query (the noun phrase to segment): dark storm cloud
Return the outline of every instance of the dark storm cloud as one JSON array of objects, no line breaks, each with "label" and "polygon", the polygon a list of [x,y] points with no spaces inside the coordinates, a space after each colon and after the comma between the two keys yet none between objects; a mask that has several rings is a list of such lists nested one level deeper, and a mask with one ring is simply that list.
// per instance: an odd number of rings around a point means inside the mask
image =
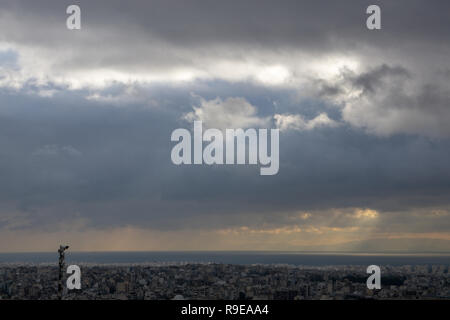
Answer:
[{"label": "dark storm cloud", "polygon": [[[82,30],[71,32],[65,28],[65,8],[74,1],[7,1],[0,3],[0,199],[0,225],[6,228],[39,227],[84,218],[95,228],[130,225],[158,229],[207,228],[218,229],[245,225],[278,227],[292,224],[292,216],[301,211],[312,211],[311,221],[319,225],[345,227],[355,222],[355,218],[343,216],[330,220],[332,208],[371,208],[380,212],[379,230],[410,232],[449,231],[447,211],[450,191],[449,90],[449,64],[450,2],[443,1],[285,1],[76,1],[82,7]],[[172,129],[192,126],[182,118],[200,104],[199,99],[212,100],[218,97],[224,100],[231,97],[242,98],[257,109],[255,117],[272,119],[275,114],[300,115],[309,121],[323,112],[340,125],[306,131],[282,130],[280,140],[280,172],[275,176],[261,178],[257,167],[175,166],[170,161]],[[371,32],[365,28],[365,8],[374,2],[382,7],[382,30]],[[193,79],[179,82],[173,70],[194,73]],[[432,210],[445,210],[433,219],[426,215]],[[328,76],[329,70],[342,60],[341,68]],[[323,72],[309,72],[309,64]]]},{"label": "dark storm cloud", "polygon": [[[246,223],[258,225],[279,225],[287,221],[293,212],[313,210],[318,211],[336,207],[368,207],[383,211],[397,211],[432,206],[447,206],[450,187],[449,140],[435,141],[420,137],[400,136],[388,139],[371,136],[360,131],[347,128],[331,128],[305,132],[282,132],[280,143],[280,173],[272,177],[259,176],[257,167],[218,167],[174,166],[170,160],[170,135],[172,130],[180,126],[189,128],[190,124],[179,120],[190,107],[192,87],[173,88],[166,93],[162,90],[140,88],[158,102],[154,108],[139,104],[117,107],[104,102],[86,101],[83,92],[61,93],[51,98],[5,93],[1,95],[0,129],[2,178],[0,185],[2,203],[11,208],[27,214],[29,223],[37,226],[50,224],[81,216],[89,219],[92,225],[99,227],[129,224],[164,229],[195,227],[205,228],[231,226]],[[250,101],[257,101],[261,109],[269,113],[274,107],[272,103],[258,98],[264,90],[240,85],[239,91],[252,92],[256,96],[244,96]],[[278,97],[275,90],[270,97],[281,99],[286,109],[295,104],[286,93]],[[219,88],[197,85],[198,94],[207,96]],[[233,85],[222,84],[222,92],[233,91]]]},{"label": "dark storm cloud", "polygon": [[389,77],[400,77],[402,81],[409,77],[409,72],[405,69],[401,67],[390,67],[386,65],[382,65],[382,66],[370,72],[364,73],[359,75],[352,80],[354,85],[361,88],[365,91],[371,93],[375,93],[376,89],[380,87],[384,78]]},{"label": "dark storm cloud", "polygon": [[[111,67],[136,71],[144,69],[162,70],[171,66],[200,65],[216,58],[246,60],[253,57],[258,57],[261,52],[269,52],[274,57],[281,53],[287,55],[292,51],[298,51],[315,54],[360,52],[368,61],[394,55],[399,60],[404,52],[413,57],[425,59],[424,54],[433,57],[434,63],[443,63],[449,52],[447,37],[450,31],[450,22],[447,16],[450,6],[447,1],[433,1],[424,6],[423,1],[280,1],[182,1],[117,1],[76,1],[82,8],[82,32],[72,33],[65,29],[65,9],[72,1],[2,1],[2,23],[1,40],[55,50],[64,50],[66,57],[62,55],[53,62],[60,68],[83,69],[95,66]],[[383,31],[371,32],[366,29],[365,22],[366,17],[365,10],[369,4],[378,4],[382,7]]]},{"label": "dark storm cloud", "polygon": [[[312,43],[319,45],[327,42],[330,35],[339,36],[339,40],[348,40],[354,37],[354,43],[364,40],[373,41],[373,36],[368,37],[365,25],[365,9],[371,4],[377,4],[382,7],[385,16],[383,20],[387,35],[374,37],[382,41],[397,42],[406,42],[413,39],[435,43],[438,39],[445,40],[450,28],[447,13],[450,7],[447,1],[431,1],[425,6],[422,1],[364,1],[352,0],[343,2],[329,1],[303,1],[287,0],[276,2],[267,0],[235,1],[221,1],[193,0],[181,2],[175,0],[141,1],[129,1],[125,3],[119,0],[98,1],[61,1],[43,0],[38,2],[23,0],[2,0],[2,9],[16,13],[21,17],[44,23],[55,23],[60,20],[65,22],[64,13],[69,4],[78,4],[83,9],[84,19],[87,28],[91,26],[120,29],[126,32],[128,27],[137,26],[137,31],[151,32],[170,41],[195,46],[201,43],[224,42],[252,42],[270,46],[276,43],[291,46],[303,45],[308,46]],[[45,35],[34,34],[30,39],[45,38]],[[131,38],[137,34],[128,33]]]},{"label": "dark storm cloud", "polygon": [[390,66],[384,64],[371,69],[364,73],[344,72],[340,81],[330,84],[325,81],[318,81],[320,86],[319,95],[329,97],[337,97],[345,95],[342,88],[346,87],[348,91],[360,92],[358,95],[346,101],[343,108],[343,118],[354,126],[366,128],[373,133],[381,135],[389,135],[397,133],[419,134],[434,137],[450,136],[449,124],[450,120],[450,89],[449,82],[450,78],[445,73],[437,72],[432,79],[422,79],[420,75],[401,66]]}]

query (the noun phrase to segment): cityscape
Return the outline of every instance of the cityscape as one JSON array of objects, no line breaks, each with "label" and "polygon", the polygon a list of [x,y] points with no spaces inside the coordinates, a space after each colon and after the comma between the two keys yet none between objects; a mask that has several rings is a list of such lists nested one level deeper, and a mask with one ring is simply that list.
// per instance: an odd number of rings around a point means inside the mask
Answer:
[{"label": "cityscape", "polygon": [[[367,279],[366,266],[350,265],[312,267],[308,266],[278,265],[244,265],[205,263],[147,263],[149,264],[111,265],[80,264],[81,272],[81,290],[69,290],[65,288],[62,296],[62,300],[228,300],[349,300],[372,299],[383,300],[450,299],[450,282],[449,265],[419,265],[381,266],[381,290],[368,290],[366,283]],[[56,264],[5,264],[0,264],[0,299],[5,300],[55,300],[60,298],[58,294],[58,268]]]}]

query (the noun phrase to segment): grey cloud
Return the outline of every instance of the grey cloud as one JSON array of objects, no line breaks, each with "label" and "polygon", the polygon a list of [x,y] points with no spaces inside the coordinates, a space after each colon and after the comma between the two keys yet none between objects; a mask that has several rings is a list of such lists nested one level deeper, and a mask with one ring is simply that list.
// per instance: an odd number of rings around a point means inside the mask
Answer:
[{"label": "grey cloud", "polygon": [[[126,5],[120,0],[106,1],[76,1],[84,10],[84,21],[86,28],[93,26],[102,26],[126,32],[128,26],[136,26],[135,31],[151,31],[161,38],[168,39],[172,42],[191,43],[197,46],[199,42],[230,41],[263,43],[267,45],[276,43],[292,45],[294,38],[307,45],[324,43],[330,35],[335,35],[342,39],[353,37],[370,42],[365,24],[365,10],[373,1],[348,1],[344,2],[326,1],[301,1],[287,0],[276,3],[268,0],[258,1],[240,1],[212,2],[205,0],[191,0],[180,4],[177,0],[137,1],[129,1]],[[414,38],[435,43],[439,39],[444,39],[450,27],[446,20],[438,17],[445,17],[450,5],[445,1],[433,1],[424,7],[423,2],[417,0],[408,2],[374,1],[382,8],[384,25],[387,30],[395,30],[388,35],[375,36],[377,40],[386,41],[406,42]],[[34,22],[39,21],[57,25],[58,21],[65,22],[65,8],[73,2],[46,0],[38,2],[24,0],[9,0],[1,2],[3,9],[8,12],[13,12]],[[32,38],[39,38],[39,34]]]},{"label": "grey cloud", "polygon": [[391,67],[383,65],[368,72],[358,75],[347,75],[343,78],[351,83],[349,91],[362,90],[357,97],[351,98],[344,97],[343,119],[358,127],[365,127],[371,132],[382,135],[388,135],[400,133],[413,134],[419,134],[434,137],[450,137],[450,132],[448,124],[450,120],[450,93],[449,78],[436,75],[431,83],[426,79],[421,79],[420,75],[414,74],[401,67]]},{"label": "grey cloud", "polygon": [[[385,212],[404,211],[433,206],[447,207],[448,203],[450,168],[448,164],[448,140],[435,141],[419,137],[378,138],[350,128],[321,128],[308,132],[288,132],[280,136],[280,173],[266,180],[259,176],[257,167],[175,166],[170,162],[170,134],[173,129],[187,125],[179,120],[192,106],[191,87],[168,90],[159,90],[150,96],[158,102],[159,108],[150,108],[137,104],[122,109],[106,102],[84,100],[85,92],[60,93],[49,100],[35,95],[27,96],[2,95],[0,116],[1,148],[0,166],[4,172],[0,187],[2,201],[11,208],[30,214],[29,220],[32,225],[43,226],[59,221],[66,221],[80,213],[93,226],[139,225],[162,229],[197,228],[217,228],[242,224],[279,225],[295,211],[315,211],[320,219],[328,219],[319,213],[333,208],[366,207]],[[64,146],[71,146],[83,153],[79,157],[36,157],[31,154],[47,145],[47,149],[62,152]],[[245,96],[247,100],[258,106],[263,113],[273,113],[275,106],[268,100],[258,100],[259,93],[254,92],[255,96]],[[197,90],[199,95],[206,96],[217,93],[217,89]],[[400,222],[407,213],[397,216]],[[274,91],[273,99],[281,100]],[[223,85],[223,93],[231,89]],[[247,90],[241,86],[242,91],[252,92],[251,87]]]},{"label": "grey cloud", "polygon": [[[4,1],[0,39],[18,46],[23,50],[30,47],[51,65],[53,74],[66,73],[96,69],[107,69],[138,74],[145,72],[167,73],[178,68],[192,68],[218,76],[220,70],[211,70],[218,62],[225,61],[257,62],[263,64],[285,63],[289,68],[304,59],[301,55],[316,57],[331,55],[355,56],[365,65],[393,61],[411,66],[436,69],[448,64],[449,47],[446,40],[450,25],[447,19],[435,19],[449,10],[447,1],[436,1],[424,8],[421,1],[396,2],[388,1],[377,1],[383,9],[384,29],[378,33],[368,31],[365,27],[365,9],[372,1],[348,1],[344,2],[326,1],[281,1],[236,1],[216,2],[192,0],[181,4],[177,1],[132,1],[126,5],[121,1],[79,1],[83,14],[83,29],[78,32],[70,32],[65,29],[65,8],[70,2],[46,0],[38,3],[31,1]],[[290,70],[295,74],[299,70]]]},{"label": "grey cloud", "polygon": [[[120,1],[81,1],[83,16],[83,29],[78,32],[70,32],[63,27],[65,2],[44,1],[38,6],[33,2],[25,1],[11,2],[7,0],[0,30],[0,38],[13,46],[8,52],[18,57],[20,71],[10,73],[0,84],[19,86],[34,83],[39,94],[49,96],[55,93],[45,88],[57,83],[62,91],[78,86],[89,87],[89,98],[122,104],[141,104],[146,98],[135,84],[156,80],[165,83],[186,77],[192,81],[200,78],[212,81],[219,79],[236,83],[252,81],[265,86],[278,75],[277,85],[297,88],[303,97],[340,97],[345,105],[341,115],[346,122],[379,135],[390,135],[399,133],[418,134],[435,137],[446,137],[450,134],[447,124],[450,118],[448,78],[443,70],[449,69],[450,47],[445,39],[450,26],[445,20],[435,23],[449,5],[444,1],[436,1],[425,7],[419,1],[399,2],[381,1],[384,28],[378,32],[367,31],[364,23],[366,2],[355,1],[340,3],[327,1],[313,2],[284,1],[280,4],[267,1],[224,2],[212,4],[206,1],[189,1],[182,5],[175,1],[133,2],[125,7]],[[342,61],[344,70],[334,78],[324,79],[318,70],[309,72],[301,61],[317,58],[318,69],[323,62],[325,70],[335,66],[319,59],[334,56],[348,57],[349,61]],[[92,86],[111,87],[118,83],[126,83],[130,90],[120,95],[100,95]],[[363,90],[358,99],[348,96],[355,90]],[[353,69],[347,69],[353,60],[358,65]],[[43,32],[30,33],[30,28]],[[272,74],[279,63],[281,69]]]},{"label": "grey cloud", "polygon": [[[356,225],[356,220],[346,214],[356,208],[376,209],[380,216],[372,231],[414,233],[449,232],[448,216],[430,212],[448,212],[450,188],[449,91],[450,21],[447,17],[450,7],[449,1],[375,1],[382,6],[382,30],[374,32],[365,29],[365,8],[373,1],[221,1],[77,1],[82,7],[82,31],[72,32],[65,29],[65,9],[72,1],[4,1],[0,5],[0,102],[0,224],[6,228],[50,228],[82,219],[86,227],[103,228],[131,225],[161,230],[238,228],[242,226],[267,229],[292,225],[348,228]],[[287,130],[280,135],[280,172],[274,177],[260,177],[256,166],[174,166],[170,160],[170,134],[175,128],[191,126],[182,117],[200,105],[195,95],[203,97],[205,102],[220,101],[238,97],[250,105],[251,120],[272,119],[274,115],[301,115],[307,122],[323,113],[340,126],[317,127],[313,130]],[[221,103],[216,113],[240,110]],[[311,216],[303,221],[295,216],[300,212],[310,212]],[[148,75],[156,76],[158,81],[150,81]],[[334,209],[345,212],[336,217]]]},{"label": "grey cloud", "polygon": [[366,92],[373,94],[381,88],[381,90],[386,89],[382,87],[383,82],[386,78],[391,79],[397,80],[401,82],[405,81],[410,78],[410,74],[405,68],[401,67],[391,67],[387,65],[383,65],[368,72],[357,75],[353,77],[350,77],[350,81],[352,81],[354,86],[362,88]]}]

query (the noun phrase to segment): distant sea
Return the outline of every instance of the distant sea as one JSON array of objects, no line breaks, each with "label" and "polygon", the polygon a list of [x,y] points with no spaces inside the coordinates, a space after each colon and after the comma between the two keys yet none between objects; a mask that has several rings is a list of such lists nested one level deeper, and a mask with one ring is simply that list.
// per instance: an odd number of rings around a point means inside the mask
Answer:
[{"label": "distant sea", "polygon": [[[237,264],[283,264],[313,266],[344,265],[414,265],[437,264],[450,265],[450,253],[423,254],[377,253],[322,253],[300,252],[272,252],[250,251],[221,251],[173,252],[76,252],[67,251],[66,256],[66,263],[111,264],[172,263],[214,263]],[[58,260],[58,252],[44,252],[42,253],[0,253],[0,263],[27,263],[36,264],[47,263],[56,264]]]}]

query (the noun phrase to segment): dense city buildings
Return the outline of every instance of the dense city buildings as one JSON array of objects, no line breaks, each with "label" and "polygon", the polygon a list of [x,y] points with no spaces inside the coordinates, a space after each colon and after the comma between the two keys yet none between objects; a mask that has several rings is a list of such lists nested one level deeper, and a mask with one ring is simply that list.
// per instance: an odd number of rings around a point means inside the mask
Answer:
[{"label": "dense city buildings", "polygon": [[[378,290],[368,290],[366,284],[367,277],[366,270],[367,266],[330,266],[322,267],[279,265],[235,265],[225,264],[154,263],[135,265],[81,265],[81,290],[65,290],[63,299],[190,299],[250,299],[254,300],[349,299],[450,299],[450,277],[448,265],[421,265],[381,266],[381,280],[382,288]],[[58,299],[58,265],[48,265],[2,264],[0,268],[0,299]]]}]

